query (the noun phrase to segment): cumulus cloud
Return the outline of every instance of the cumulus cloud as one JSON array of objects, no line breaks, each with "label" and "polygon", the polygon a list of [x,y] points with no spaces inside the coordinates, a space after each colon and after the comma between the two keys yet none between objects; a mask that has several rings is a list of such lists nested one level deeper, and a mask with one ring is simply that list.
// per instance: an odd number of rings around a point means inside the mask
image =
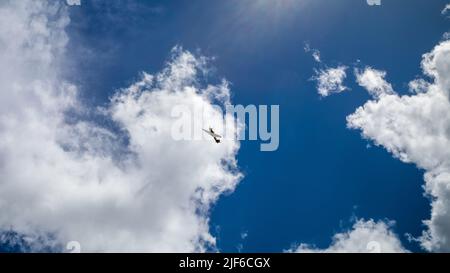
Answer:
[{"label": "cumulus cloud", "polygon": [[385,77],[387,72],[383,71],[374,69],[370,67],[366,67],[364,70],[359,69],[355,69],[355,73],[356,79],[358,84],[366,89],[373,97],[377,98],[383,95],[388,94],[393,94],[393,89],[390,83],[386,82]]},{"label": "cumulus cloud", "polygon": [[387,222],[370,220],[366,221],[362,219],[356,221],[351,230],[344,232],[335,234],[329,247],[325,249],[320,249],[310,245],[302,244],[287,251],[289,252],[308,253],[397,253],[408,252],[402,245],[396,234],[391,229],[394,222]]},{"label": "cumulus cloud", "polygon": [[[170,135],[175,120],[170,113],[175,105],[203,108],[204,117],[213,125],[221,123],[225,117],[212,105],[212,101],[229,104],[229,89],[226,83],[202,85],[197,76],[205,72],[207,59],[196,56],[178,47],[173,50],[171,58],[162,71],[153,75],[143,73],[140,80],[115,94],[108,105],[99,111],[120,129],[105,128],[93,120],[81,118],[73,113],[91,112],[77,98],[77,87],[64,81],[59,72],[64,68],[64,52],[68,39],[64,29],[70,21],[64,4],[58,2],[9,0],[0,3],[0,138],[0,230],[12,230],[29,238],[44,238],[32,250],[38,250],[48,244],[64,247],[68,241],[79,241],[82,251],[118,251],[181,252],[204,251],[215,246],[215,240],[209,231],[209,208],[223,192],[233,191],[240,178],[235,158],[240,143],[228,138],[220,145],[207,141],[175,141]],[[201,124],[194,124],[193,130],[201,130]]]},{"label": "cumulus cloud", "polygon": [[334,93],[339,93],[344,91],[348,89],[343,83],[346,77],[346,73],[347,67],[345,66],[339,66],[335,68],[329,68],[325,69],[315,70],[315,76],[311,79],[317,81],[317,89],[319,94],[323,97],[329,96]]},{"label": "cumulus cloud", "polygon": [[427,229],[419,239],[423,247],[429,251],[446,252],[450,251],[450,103],[449,99],[450,89],[450,40],[439,43],[430,53],[423,55],[422,66],[424,74],[429,78],[429,82],[420,84],[420,92],[416,94],[400,96],[392,91],[391,85],[382,80],[385,74],[371,72],[372,78],[378,80],[360,80],[368,84],[360,84],[368,89],[370,93],[380,94],[360,107],[352,114],[347,117],[348,127],[361,130],[363,137],[373,140],[376,144],[384,147],[396,157],[405,162],[410,162],[425,170],[425,185],[426,193],[430,196],[432,208],[431,219],[425,221]]},{"label": "cumulus cloud", "polygon": [[423,79],[416,79],[408,83],[410,91],[416,93],[422,93],[427,91],[429,87],[429,82]]}]

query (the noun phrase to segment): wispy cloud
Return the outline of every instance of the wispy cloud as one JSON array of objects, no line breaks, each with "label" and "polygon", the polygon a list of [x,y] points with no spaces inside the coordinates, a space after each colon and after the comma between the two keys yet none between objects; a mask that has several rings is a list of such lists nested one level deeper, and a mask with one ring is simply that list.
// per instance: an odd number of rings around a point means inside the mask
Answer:
[{"label": "wispy cloud", "polygon": [[322,62],[321,59],[321,55],[319,50],[311,48],[309,44],[310,43],[305,43],[304,47],[304,51],[307,53],[311,53],[312,56],[315,61],[319,63]]},{"label": "wispy cloud", "polygon": [[442,15],[446,15],[450,10],[450,4],[447,4],[441,12]]},{"label": "wispy cloud", "polygon": [[339,93],[349,89],[343,83],[347,75],[346,73],[347,67],[345,66],[339,66],[335,68],[330,68],[315,70],[315,74],[312,79],[317,82],[317,89],[319,94],[323,97],[329,96],[334,93]]},{"label": "wispy cloud", "polygon": [[388,94],[393,94],[394,92],[391,84],[385,80],[386,72],[384,71],[374,69],[370,67],[366,67],[366,68],[362,70],[358,69],[355,69],[355,73],[356,79],[358,84],[366,89],[372,96],[377,98],[383,95]]}]

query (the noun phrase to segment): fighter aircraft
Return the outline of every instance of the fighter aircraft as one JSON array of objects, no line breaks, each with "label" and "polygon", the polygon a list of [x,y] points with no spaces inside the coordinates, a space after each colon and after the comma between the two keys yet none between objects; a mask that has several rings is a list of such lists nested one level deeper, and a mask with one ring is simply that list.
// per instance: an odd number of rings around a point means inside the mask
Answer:
[{"label": "fighter aircraft", "polygon": [[221,138],[223,137],[215,133],[211,127],[210,126],[209,131],[204,129],[202,130],[204,131],[208,134],[213,137],[216,143],[220,143],[220,138]]}]

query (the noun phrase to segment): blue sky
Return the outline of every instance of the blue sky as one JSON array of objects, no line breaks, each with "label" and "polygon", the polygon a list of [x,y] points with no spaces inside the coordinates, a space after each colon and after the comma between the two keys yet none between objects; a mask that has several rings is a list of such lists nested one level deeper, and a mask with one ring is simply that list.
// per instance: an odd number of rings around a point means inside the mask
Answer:
[{"label": "blue sky", "polygon": [[[346,129],[345,117],[368,99],[368,94],[349,77],[348,82],[351,91],[338,96],[321,99],[316,91],[314,82],[309,80],[316,65],[310,55],[302,50],[306,42],[319,50],[326,64],[352,64],[359,60],[364,64],[389,71],[388,79],[399,92],[407,92],[406,83],[420,73],[421,55],[431,49],[439,40],[448,27],[446,20],[439,15],[447,1],[382,1],[382,6],[370,6],[361,0],[339,1],[308,1],[277,6],[270,0],[258,7],[251,1],[136,1],[136,8],[127,8],[126,2],[104,9],[111,4],[92,5],[88,2],[71,10],[74,23],[70,30],[79,35],[83,44],[106,55],[102,58],[83,58],[77,65],[82,68],[82,84],[96,92],[86,95],[101,102],[115,89],[125,86],[136,77],[136,71],[154,71],[161,67],[173,45],[181,45],[186,49],[214,57],[215,76],[225,78],[231,82],[233,104],[279,104],[281,113],[280,126],[280,149],[271,153],[259,153],[259,144],[248,141],[242,143],[238,156],[239,166],[246,176],[234,193],[223,197],[213,208],[210,226],[218,240],[220,251],[233,252],[242,244],[242,251],[254,252],[267,251],[274,252],[289,248],[293,242],[307,242],[322,247],[328,246],[333,234],[351,226],[351,218],[395,219],[395,230],[409,248],[418,250],[417,244],[410,244],[402,234],[407,233],[418,236],[424,228],[421,221],[429,216],[429,202],[423,195],[423,173],[414,166],[399,162],[380,147],[366,148],[367,141],[362,139],[357,131]],[[242,233],[249,233],[245,239],[240,238]]]},{"label": "blue sky", "polygon": [[[238,166],[244,177],[232,193],[225,194],[212,206],[209,222],[210,233],[217,238],[217,250],[224,252],[280,252],[300,243],[312,244],[319,248],[327,248],[334,234],[351,229],[356,219],[395,220],[394,230],[405,248],[414,251],[423,251],[418,242],[410,242],[405,233],[418,237],[426,228],[421,221],[430,218],[430,199],[424,195],[424,172],[412,164],[406,164],[395,158],[383,148],[360,136],[360,131],[347,128],[346,117],[370,99],[370,95],[356,83],[352,68],[369,66],[388,72],[386,78],[399,94],[408,94],[408,82],[422,74],[420,64],[422,56],[442,40],[442,36],[448,29],[448,19],[440,14],[447,0],[382,0],[381,6],[370,6],[363,0],[250,1],[246,0],[212,1],[207,0],[153,1],[82,1],[81,6],[69,7],[71,22],[66,30],[70,39],[67,49],[73,57],[64,72],[68,79],[79,87],[84,103],[95,106],[105,105],[118,88],[124,88],[136,81],[141,70],[152,74],[160,71],[174,46],[179,45],[191,52],[214,58],[210,65],[215,68],[210,76],[210,82],[219,82],[223,77],[230,82],[231,96],[233,104],[280,105],[280,146],[276,152],[261,152],[257,141],[243,141],[237,154]],[[317,92],[316,83],[312,78],[315,69],[344,65],[349,67],[345,84],[350,89],[342,93],[323,98]],[[315,62],[310,53],[304,50],[305,44],[320,51],[322,63]]]}]

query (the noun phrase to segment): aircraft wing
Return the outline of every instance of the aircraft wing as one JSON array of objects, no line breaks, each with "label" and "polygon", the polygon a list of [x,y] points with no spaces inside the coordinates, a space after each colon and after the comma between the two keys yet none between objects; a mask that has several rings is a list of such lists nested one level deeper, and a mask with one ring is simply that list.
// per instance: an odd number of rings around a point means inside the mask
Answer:
[{"label": "aircraft wing", "polygon": [[220,138],[223,137],[219,135],[211,132],[207,130],[203,129],[203,131],[204,131],[214,138]]}]

